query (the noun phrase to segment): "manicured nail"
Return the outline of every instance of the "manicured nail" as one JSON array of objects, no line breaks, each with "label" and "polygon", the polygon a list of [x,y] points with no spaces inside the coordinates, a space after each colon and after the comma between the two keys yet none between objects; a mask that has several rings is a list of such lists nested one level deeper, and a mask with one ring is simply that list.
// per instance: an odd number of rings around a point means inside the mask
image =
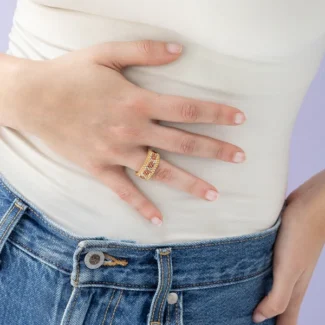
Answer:
[{"label": "manicured nail", "polygon": [[237,113],[236,112],[234,121],[236,124],[240,124],[244,122],[245,121],[245,117],[243,113]]},{"label": "manicured nail", "polygon": [[166,46],[169,53],[176,54],[180,53],[182,50],[182,45],[175,43],[167,43],[167,45]]},{"label": "manicured nail", "polygon": [[216,200],[218,197],[218,192],[217,192],[213,190],[208,190],[206,193],[205,198],[211,201]]},{"label": "manicured nail", "polygon": [[262,322],[267,319],[265,316],[259,313],[258,313],[253,316],[253,320],[255,323],[259,323]]},{"label": "manicured nail", "polygon": [[162,220],[161,219],[157,217],[153,217],[151,220],[152,223],[158,226],[161,226],[162,224]]},{"label": "manicured nail", "polygon": [[245,159],[245,154],[242,152],[236,152],[233,158],[233,161],[236,162],[243,162]]}]

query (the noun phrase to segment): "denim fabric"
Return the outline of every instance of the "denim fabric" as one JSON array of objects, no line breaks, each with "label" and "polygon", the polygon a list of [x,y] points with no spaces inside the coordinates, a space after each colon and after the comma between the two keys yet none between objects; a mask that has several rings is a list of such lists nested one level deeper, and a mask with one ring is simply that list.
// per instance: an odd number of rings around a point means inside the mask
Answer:
[{"label": "denim fabric", "polygon": [[[21,194],[0,173],[0,322],[4,325],[176,325],[253,325],[252,313],[256,305],[271,290],[273,278],[272,271],[273,247],[281,221],[282,209],[274,226],[257,233],[240,236],[207,240],[165,244],[142,244],[129,240],[113,240],[106,237],[81,237],[66,230],[52,221]],[[274,325],[276,318],[263,321],[262,325]]]}]

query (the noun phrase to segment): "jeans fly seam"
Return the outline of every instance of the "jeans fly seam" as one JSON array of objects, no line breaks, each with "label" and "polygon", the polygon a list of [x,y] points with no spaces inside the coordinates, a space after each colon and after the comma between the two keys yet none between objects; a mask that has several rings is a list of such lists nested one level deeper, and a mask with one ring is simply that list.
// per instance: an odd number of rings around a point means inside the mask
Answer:
[{"label": "jeans fly seam", "polygon": [[71,271],[66,269],[60,265],[48,259],[41,255],[36,254],[35,252],[31,250],[27,247],[19,242],[16,241],[10,238],[8,238],[8,242],[9,242],[13,245],[19,249],[23,251],[30,256],[35,258],[42,263],[46,262],[52,266],[57,270],[65,274],[71,274]]},{"label": "jeans fly seam", "polygon": [[122,289],[116,305],[114,309],[110,323],[110,325],[114,324],[113,323],[113,322],[117,308],[118,307],[122,297],[123,291]]},{"label": "jeans fly seam", "polygon": [[80,288],[78,289],[79,288],[74,288],[74,290],[78,290],[79,291],[75,294],[70,308],[69,311],[67,322],[65,325],[69,325],[72,315],[73,309],[74,308],[76,304],[77,298],[79,295],[81,290]]},{"label": "jeans fly seam", "polygon": [[[164,278],[164,269],[162,260],[162,256],[163,255],[159,254],[160,262],[161,267],[160,267],[162,274],[161,278],[159,275],[159,277],[161,280],[160,287],[157,295],[156,298],[153,308],[152,312],[152,316],[151,320],[153,321],[156,307],[159,297],[160,299],[160,294],[163,286]],[[159,266],[158,269],[159,271]]]},{"label": "jeans fly seam", "polygon": [[180,315],[179,317],[180,325],[184,325],[183,322],[183,292],[180,292],[179,295],[179,309],[180,311],[179,315]]},{"label": "jeans fly seam", "polygon": [[164,253],[164,255],[168,255],[167,258],[167,265],[168,265],[167,269],[168,273],[167,286],[165,290],[165,291],[160,307],[158,318],[159,322],[161,319],[161,315],[163,306],[164,306],[170,284],[171,278],[171,270],[170,256],[170,252],[167,254]]},{"label": "jeans fly seam", "polygon": [[116,291],[116,289],[113,289],[113,291],[110,298],[108,305],[105,311],[104,318],[102,322],[102,325],[104,325],[106,321],[107,317],[107,314],[112,301]]},{"label": "jeans fly seam", "polygon": [[166,321],[166,325],[170,325],[170,304],[167,304],[167,314]]},{"label": "jeans fly seam", "polygon": [[176,321],[176,325],[179,325],[179,320],[178,316],[179,318],[178,307],[178,302],[176,302],[175,307],[175,313]]}]

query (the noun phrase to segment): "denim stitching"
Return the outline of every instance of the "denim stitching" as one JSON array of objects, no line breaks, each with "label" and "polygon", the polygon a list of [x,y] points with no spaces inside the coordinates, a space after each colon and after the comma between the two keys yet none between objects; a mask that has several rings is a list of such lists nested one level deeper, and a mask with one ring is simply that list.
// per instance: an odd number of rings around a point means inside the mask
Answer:
[{"label": "denim stitching", "polygon": [[[163,283],[165,276],[165,269],[164,262],[162,258],[162,255],[166,255],[165,253],[161,252],[160,253],[160,257],[162,270],[163,270],[162,274],[162,278],[163,280],[161,286],[161,292],[163,288]],[[158,315],[158,317],[157,321],[160,322],[161,322],[160,312],[161,306],[162,306],[164,301],[164,295],[165,297],[164,293],[163,296],[162,300],[160,304]],[[157,296],[159,296],[160,299],[161,293]],[[168,284],[168,281],[167,282]],[[157,300],[158,302],[158,299]]]},{"label": "denim stitching", "polygon": [[[255,273],[250,274],[246,276],[238,277],[233,278],[225,280],[220,280],[213,282],[204,283],[191,285],[185,285],[173,287],[176,289],[176,288],[180,288],[192,286],[201,286],[213,284],[224,283],[236,281],[248,278],[253,277],[260,274],[269,269],[270,265],[267,268]],[[7,240],[18,246],[21,246],[28,251],[38,257],[49,263],[54,265],[59,268],[63,271],[69,273],[72,271],[66,269],[60,265],[52,261],[45,258],[41,255],[35,254],[35,252],[31,250],[27,247],[20,243],[15,241],[10,238],[10,239]],[[84,282],[83,284],[85,285],[90,284],[94,284],[98,283],[99,284],[120,285],[127,286],[125,287],[146,288],[151,289],[151,286],[143,285],[133,285],[123,284],[111,282],[98,282],[92,281],[94,282]],[[77,267],[76,284],[78,284],[79,276],[79,262],[78,260],[81,253],[81,251],[80,251],[77,256]]]},{"label": "denim stitching", "polygon": [[14,207],[13,205],[10,210],[6,212],[2,219],[0,223],[0,229],[2,227],[2,223],[3,225],[6,219],[7,219]]},{"label": "denim stitching", "polygon": [[105,322],[107,318],[107,314],[112,301],[116,291],[116,289],[113,289],[113,291],[111,295],[111,298],[110,299],[104,315],[104,318],[102,322],[102,325],[104,325]]},{"label": "denim stitching", "polygon": [[162,273],[160,286],[159,291],[156,298],[153,308],[152,313],[152,321],[155,317],[155,311],[158,300],[160,298],[160,294],[163,286],[164,276],[164,269],[162,260],[162,256],[163,255],[159,254],[161,266]]},{"label": "denim stitching", "polygon": [[[8,238],[8,241],[11,242],[19,247],[20,246],[22,247],[34,255],[55,266],[63,271],[67,273],[71,273],[71,270],[68,270],[61,266],[61,265],[50,260],[41,255],[37,254],[32,250],[31,250],[26,246],[21,243],[16,241],[11,238]],[[259,272],[263,273],[266,269],[263,269],[263,270],[256,273],[253,273],[243,277],[232,278],[227,280],[218,280],[217,282],[203,283],[198,285],[198,286],[202,286],[211,284],[220,283],[228,281],[231,282],[243,279],[247,277],[249,278],[251,276],[255,276],[259,274]],[[78,283],[80,270],[79,265],[79,256],[80,256],[82,252],[80,251],[77,256],[77,269],[76,279],[75,281],[77,285]],[[93,284],[97,283],[100,284],[104,284],[121,285],[121,284],[110,282],[85,282],[82,284]],[[122,284],[125,286],[140,288],[152,288],[149,286],[144,285],[142,286],[138,285],[134,285]],[[181,286],[177,286],[174,288],[180,288],[190,286],[188,285],[185,285]]]},{"label": "denim stitching", "polygon": [[180,310],[179,317],[180,325],[183,325],[183,292],[180,292],[179,295],[179,312]]},{"label": "denim stitching", "polygon": [[170,325],[170,304],[167,304],[167,314],[166,325]]},{"label": "denim stitching", "polygon": [[176,324],[177,325],[179,324],[179,319],[178,316],[179,318],[178,307],[178,302],[176,302],[175,309]]},{"label": "denim stitching", "polygon": [[[17,248],[22,249],[22,248],[26,250],[32,254],[43,260],[46,262],[55,266],[61,271],[65,272],[69,274],[71,273],[71,270],[68,270],[61,266],[61,265],[54,262],[48,259],[41,255],[37,254],[24,245],[10,238],[8,238],[9,243],[10,242],[17,247]],[[30,256],[34,257],[32,255]]]},{"label": "denim stitching", "polygon": [[77,265],[76,268],[77,268],[75,284],[78,285],[79,281],[80,271],[80,261],[79,259],[82,252],[82,250],[80,250],[77,255],[76,257],[76,261]]},{"label": "denim stitching", "polygon": [[[12,219],[4,232],[0,238],[0,244],[2,240],[3,239],[10,229],[10,227],[16,220],[18,216],[18,215],[22,210],[22,208],[19,208],[19,210],[16,214]],[[8,215],[9,217],[9,212]]]},{"label": "denim stitching", "polygon": [[[258,272],[250,274],[246,276],[238,277],[225,280],[219,280],[211,282],[192,284],[177,286],[176,286],[172,288],[173,290],[192,287],[202,287],[208,285],[233,283],[242,280],[253,278],[269,271],[272,266],[273,265],[271,265],[266,268]],[[89,282],[83,282],[82,285],[85,286],[85,285],[100,284],[115,285],[124,287],[143,288],[152,289],[151,286],[140,285],[120,284],[122,283],[107,282],[91,281]]]},{"label": "denim stitching", "polygon": [[[239,243],[241,242],[245,242],[253,240],[257,240],[262,239],[271,235],[275,235],[276,231],[268,233],[267,234],[254,237],[247,238],[235,240],[226,240],[222,242],[216,242],[212,243],[200,244],[196,245],[194,244],[191,246],[172,246],[173,250],[184,249],[195,249],[203,247],[214,246],[222,245]],[[121,245],[111,245],[108,243],[97,243],[93,246],[87,246],[87,248],[95,247],[102,248],[109,248],[107,249],[114,248],[123,249],[125,248],[134,250],[145,251],[153,250],[156,248],[154,247],[137,247]],[[164,248],[167,246],[163,246],[165,247],[159,245],[160,248]]]},{"label": "denim stitching", "polygon": [[74,289],[79,291],[75,294],[75,295],[70,308],[69,313],[69,317],[68,317],[66,325],[69,325],[71,318],[73,310],[76,304],[77,298],[79,296],[81,289]]},{"label": "denim stitching", "polygon": [[110,324],[111,325],[113,324],[113,322],[117,308],[121,300],[122,294],[123,294],[123,290],[122,289],[117,303],[114,309]]},{"label": "denim stitching", "polygon": [[164,253],[163,255],[167,255],[167,260],[168,268],[167,267],[168,272],[167,287],[161,303],[159,312],[158,319],[160,322],[161,318],[162,308],[165,303],[166,295],[167,297],[168,290],[170,283],[171,276],[170,263],[170,252],[169,250],[168,254]]}]

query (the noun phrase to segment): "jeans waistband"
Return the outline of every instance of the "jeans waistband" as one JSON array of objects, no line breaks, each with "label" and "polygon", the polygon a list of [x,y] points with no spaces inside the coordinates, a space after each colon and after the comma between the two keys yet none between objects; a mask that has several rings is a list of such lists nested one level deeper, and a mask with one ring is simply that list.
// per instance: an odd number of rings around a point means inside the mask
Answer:
[{"label": "jeans waistband", "polygon": [[[71,285],[76,286],[97,286],[112,287],[133,290],[144,290],[155,291],[159,285],[158,281],[166,281],[172,290],[185,290],[220,286],[251,279],[268,271],[272,267],[273,253],[273,247],[281,221],[281,216],[285,206],[285,201],[282,209],[275,223],[269,228],[259,232],[240,236],[175,243],[153,244],[140,244],[131,240],[121,240],[111,239],[104,236],[94,237],[79,236],[68,231],[51,220],[46,214],[39,210],[20,193],[0,173],[0,196],[2,204],[0,211],[4,211],[0,217],[0,252],[6,240],[42,262],[58,270],[71,276]],[[99,267],[94,269],[87,267],[86,256],[88,252],[101,252],[95,256],[104,255],[107,260]]]}]

